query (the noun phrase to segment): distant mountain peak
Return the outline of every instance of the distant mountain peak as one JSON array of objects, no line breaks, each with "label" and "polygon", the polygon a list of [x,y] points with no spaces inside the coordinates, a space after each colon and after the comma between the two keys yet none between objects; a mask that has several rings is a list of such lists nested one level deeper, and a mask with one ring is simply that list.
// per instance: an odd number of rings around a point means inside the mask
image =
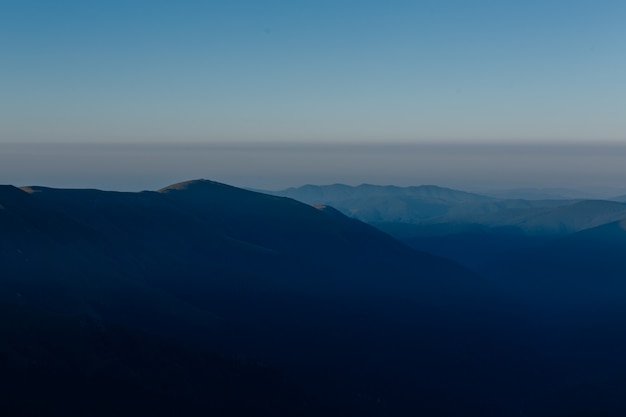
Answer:
[{"label": "distant mountain peak", "polygon": [[210,180],[206,179],[195,179],[172,184],[156,191],[161,192],[178,191],[194,189],[213,187],[217,186],[221,187],[225,187],[234,188],[225,184]]}]

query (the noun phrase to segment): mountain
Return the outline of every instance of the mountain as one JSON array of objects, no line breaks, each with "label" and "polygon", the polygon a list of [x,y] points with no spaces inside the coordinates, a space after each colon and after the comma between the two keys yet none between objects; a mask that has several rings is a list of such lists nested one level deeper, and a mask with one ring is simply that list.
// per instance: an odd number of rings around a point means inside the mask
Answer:
[{"label": "mountain", "polygon": [[[293,383],[294,390],[343,415],[458,414],[506,416],[518,393],[542,388],[534,380],[538,372],[548,372],[546,364],[528,343],[529,324],[524,314],[494,285],[452,262],[413,250],[380,231],[326,206],[313,207],[287,198],[256,193],[205,180],[196,180],[153,191],[130,193],[9,186],[0,189],[0,260],[3,266],[0,288],[0,302],[71,318],[83,317],[103,328],[122,326],[145,336],[149,347],[164,337],[180,349],[209,350],[255,363],[262,362]],[[101,361],[91,341],[75,342],[87,351],[95,364]],[[48,360],[62,364],[71,354],[52,349]],[[72,342],[80,331],[75,325],[59,336]],[[120,362],[120,373],[135,373],[129,362]],[[78,373],[68,376],[72,388],[84,370],[78,363]],[[169,361],[168,352],[159,352],[148,368],[160,360]],[[161,378],[147,396],[164,389]],[[121,344],[118,351],[134,350],[132,345]],[[187,398],[193,404],[199,393]]]},{"label": "mountain", "polygon": [[614,201],[558,199],[499,199],[433,186],[403,187],[363,185],[356,187],[337,184],[328,186],[309,185],[273,193],[286,196],[311,204],[321,203],[333,206],[349,216],[365,221],[418,250],[451,259],[473,268],[507,254],[541,245],[555,238],[620,219],[626,215],[626,205]]},{"label": "mountain", "polygon": [[[558,199],[529,200],[515,199],[492,199],[488,201],[466,201],[459,204],[451,204],[438,212],[421,212],[419,216],[392,221],[377,220],[370,216],[369,222],[415,248],[459,261],[496,283],[517,301],[536,314],[534,347],[545,356],[552,367],[548,378],[554,382],[541,393],[525,396],[518,415],[547,416],[601,415],[610,416],[622,415],[625,405],[623,352],[626,347],[626,341],[621,330],[626,323],[626,311],[622,303],[626,297],[625,234],[622,219],[626,218],[625,205],[615,201]],[[365,195],[362,201],[343,212],[358,216],[361,210],[376,210],[387,207],[373,195],[369,201]],[[325,202],[342,207],[346,197],[332,196]],[[320,195],[311,194],[305,198],[320,201]],[[351,191],[343,186],[343,195],[349,195]]]},{"label": "mountain", "polygon": [[561,235],[579,231],[620,219],[626,216],[626,204],[611,201],[599,200],[586,200],[578,201],[556,200],[539,201],[519,200],[505,200],[475,207],[466,207],[451,210],[445,217],[436,219],[435,223],[474,223],[494,228],[503,227],[514,227],[527,234],[538,235],[544,234],[555,235]]},{"label": "mountain", "polygon": [[553,240],[557,236],[547,235],[529,235],[514,227],[490,227],[478,224],[468,223],[452,223],[422,224],[384,223],[372,223],[379,229],[386,232],[415,249],[456,261],[473,270],[485,263],[506,255],[538,247]]},{"label": "mountain", "polygon": [[[132,240],[150,242],[149,229],[145,227],[143,235],[123,221],[129,214],[142,208],[133,198],[133,194],[106,193],[94,190],[68,191],[37,188],[29,189],[30,193],[14,187],[6,186],[0,189],[0,253],[3,267],[0,296],[10,302],[35,306],[66,314],[87,314],[96,319],[138,326],[147,330],[157,328],[163,332],[171,330],[172,334],[185,331],[192,332],[215,326],[215,317],[192,306],[157,288],[149,286],[137,279],[142,252],[134,252],[136,267],[124,259]],[[106,218],[102,211],[107,203],[130,199],[129,212],[107,213],[117,217]],[[63,212],[64,199],[46,199],[48,194],[58,197],[64,196],[66,205],[71,201],[84,207],[81,217]],[[90,205],[97,209],[94,213],[87,210]],[[89,222],[85,216],[90,216],[95,221]],[[85,198],[73,198],[78,194]],[[142,215],[144,221],[148,216]]]},{"label": "mountain", "polygon": [[480,225],[494,228],[509,227],[517,228],[528,234],[562,234],[574,232],[616,220],[626,215],[626,205],[614,201],[569,199],[499,199],[433,186],[402,187],[369,185],[365,184],[355,187],[338,184],[327,186],[316,186],[310,185],[284,190],[272,194],[286,196],[310,204],[324,204],[332,206],[350,216],[372,224],[400,223],[405,224],[455,224]]},{"label": "mountain", "polygon": [[410,223],[445,214],[452,207],[468,203],[480,203],[492,201],[492,198],[436,186],[426,185],[409,187],[381,186],[365,184],[355,187],[339,184],[325,186],[306,185],[298,188],[292,188],[271,194],[289,197],[310,204],[325,204],[333,206],[348,215],[366,222],[405,222]]},{"label": "mountain", "polygon": [[[485,216],[511,209],[511,216],[526,225],[564,223],[566,228],[590,228],[525,246],[514,246],[496,262],[483,264],[484,277],[449,260],[414,250],[389,235],[328,205],[311,206],[289,198],[248,191],[204,179],[137,193],[2,186],[0,194],[0,381],[12,388],[0,394],[0,408],[14,410],[13,415],[103,415],[224,415],[381,416],[399,415],[507,417],[521,415],[547,417],[595,411],[619,414],[626,365],[621,356],[626,343],[620,332],[626,322],[622,264],[623,223],[593,224],[617,216],[623,206],[601,202],[528,202],[468,201],[454,206],[448,195],[449,212],[467,206],[486,207]],[[507,226],[426,222],[409,224],[425,236],[447,239],[451,233],[489,236],[495,248]],[[487,242],[468,237],[463,246],[470,252]],[[587,386],[590,394],[572,402],[567,393],[578,393]],[[591,397],[605,388],[604,403]],[[544,239],[542,234],[528,235],[513,227],[522,236]],[[78,397],[69,403],[67,392]],[[549,229],[560,234],[561,226]]]},{"label": "mountain", "polygon": [[318,403],[315,398],[305,396],[273,370],[263,365],[242,362],[208,351],[195,349],[179,344],[172,340],[141,332],[128,327],[114,326],[96,321],[86,316],[66,316],[50,314],[30,307],[0,303],[0,383],[3,388],[0,392],[0,408],[5,416],[136,416],[140,415],[161,416],[204,416],[208,415],[231,416],[269,415],[282,416],[304,415],[312,417],[337,412]]},{"label": "mountain", "polygon": [[579,410],[599,410],[597,415],[620,416],[626,409],[625,361],[623,353],[626,348],[626,337],[623,331],[626,320],[626,279],[626,220],[612,222],[564,236],[541,245],[502,256],[477,268],[483,275],[509,289],[520,303],[527,306],[543,318],[545,330],[542,352],[553,358],[553,363],[564,362],[571,376],[568,383],[555,386],[535,400],[540,406],[535,408],[529,404],[529,410],[544,410],[541,415],[548,415],[545,410],[551,410],[551,415],[596,415],[589,412],[585,414]]},{"label": "mountain", "polygon": [[513,253],[539,246],[557,238],[618,220],[626,217],[626,204],[600,200],[564,201],[560,200],[552,201],[505,200],[477,205],[468,204],[450,209],[447,215],[416,224],[381,222],[372,224],[414,248],[454,260],[472,268],[495,259],[508,253]]},{"label": "mountain", "polygon": [[505,284],[514,288],[520,296],[531,297],[536,305],[565,312],[575,309],[606,307],[613,305],[621,305],[626,294],[626,282],[623,278],[626,274],[626,220],[612,222],[565,236],[546,245],[527,251],[504,257],[484,266],[481,271],[493,280],[503,280],[499,277],[507,276]]},{"label": "mountain", "polygon": [[626,205],[615,201],[570,199],[499,199],[433,186],[404,187],[364,185],[356,187],[338,184],[327,186],[318,186],[308,185],[298,188],[292,188],[272,194],[286,196],[310,204],[323,204],[330,205],[350,216],[372,224],[449,224],[480,225],[492,228],[516,228],[527,234],[567,234],[616,220],[626,215]]}]

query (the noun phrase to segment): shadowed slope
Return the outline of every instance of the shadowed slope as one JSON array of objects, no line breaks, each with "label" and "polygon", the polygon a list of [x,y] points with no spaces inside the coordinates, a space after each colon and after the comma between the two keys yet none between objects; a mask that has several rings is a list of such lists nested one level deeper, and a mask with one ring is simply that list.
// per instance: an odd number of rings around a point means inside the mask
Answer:
[{"label": "shadowed slope", "polygon": [[295,415],[316,416],[334,412],[330,409],[321,409],[314,399],[305,397],[269,368],[252,364],[245,364],[213,353],[184,346],[173,341],[127,328],[96,322],[86,316],[56,316],[20,306],[0,303],[0,383],[3,388],[0,392],[0,410],[7,416],[162,416],[239,416],[264,415],[291,416]]},{"label": "shadowed slope", "polygon": [[[623,330],[626,322],[626,221],[622,220],[584,230],[558,239],[548,244],[506,256],[482,267],[483,274],[506,287],[524,303],[543,316],[546,330],[543,340],[545,353],[553,358],[553,363],[560,363],[571,372],[564,384],[555,386],[536,402],[544,412],[536,415],[594,415],[621,416],[626,411],[624,376],[626,372],[626,363],[623,352],[626,348],[626,337]],[[594,414],[575,413],[581,410],[599,410],[607,412]]]},{"label": "shadowed slope", "polygon": [[[84,217],[67,210],[63,200],[39,198],[44,194],[76,196],[77,192],[39,188],[28,193],[13,187],[10,193],[2,193],[2,204],[5,208],[0,213],[0,225],[3,231],[0,235],[0,244],[3,269],[0,284],[0,295],[5,299],[16,303],[33,305],[68,314],[87,314],[94,319],[135,325],[148,330],[158,329],[163,332],[195,331],[214,327],[214,317],[180,301],[160,289],[146,285],[139,280],[140,273],[137,268],[130,268],[128,262],[123,262],[127,248],[123,243],[128,235],[123,232],[124,226],[119,224],[119,219],[111,219],[107,233],[103,233],[101,225],[107,222],[102,218],[97,222],[88,222]],[[90,190],[77,194],[82,197],[68,199],[81,207],[80,211],[86,216],[98,217],[85,208],[92,195],[103,192]]]},{"label": "shadowed slope", "polygon": [[[388,415],[408,410],[435,416],[469,409],[481,416],[502,415],[521,387],[538,387],[530,373],[530,362],[543,369],[541,359],[524,346],[526,326],[508,300],[492,285],[454,263],[410,249],[380,231],[330,209],[315,208],[290,199],[260,194],[205,180],[177,184],[155,192],[119,193],[90,190],[64,190],[30,187],[18,193],[57,224],[87,237],[60,245],[48,244],[33,249],[29,255],[42,259],[31,272],[16,268],[0,284],[4,299],[70,313],[85,313],[99,320],[130,325],[197,344],[265,361],[298,379],[310,389],[360,415]],[[41,231],[42,239],[58,239],[54,229]],[[503,380],[502,376],[514,373],[518,378]],[[21,230],[15,235],[32,239]],[[419,392],[420,401],[414,402],[415,391]],[[60,288],[57,292],[41,288]]]},{"label": "shadowed slope", "polygon": [[500,279],[505,285],[515,286],[519,292],[538,301],[542,300],[552,306],[599,302],[605,303],[612,299],[619,303],[626,294],[626,238],[625,221],[616,221],[566,236],[547,245],[525,252],[508,256],[484,266],[483,271],[492,278],[507,276],[506,282]]},{"label": "shadowed slope", "polygon": [[[195,181],[180,184],[161,190],[178,209],[183,210],[205,224],[212,230],[218,230],[235,239],[254,244],[301,262],[314,260],[310,267],[325,272],[325,268],[347,273],[355,269],[355,262],[359,269],[384,267],[386,272],[412,276],[414,285],[423,285],[436,275],[442,280],[455,280],[459,277],[463,277],[457,284],[480,285],[480,280],[461,268],[435,257],[414,251],[374,228],[330,210],[320,210],[294,200],[246,191],[209,181]],[[363,276],[360,285],[368,285],[368,281]],[[342,279],[351,280],[351,276],[346,275]],[[408,265],[411,270],[403,272]]]}]

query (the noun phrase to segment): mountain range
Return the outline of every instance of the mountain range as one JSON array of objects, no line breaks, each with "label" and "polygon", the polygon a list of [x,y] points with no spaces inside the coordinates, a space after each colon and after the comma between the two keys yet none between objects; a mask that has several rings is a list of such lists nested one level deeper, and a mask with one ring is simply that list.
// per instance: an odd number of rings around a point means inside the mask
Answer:
[{"label": "mountain range", "polygon": [[355,187],[339,184],[324,186],[307,185],[268,193],[292,198],[310,204],[325,204],[333,206],[347,215],[369,223],[398,223],[427,225],[442,224],[474,224],[494,228],[509,227],[518,229],[526,234],[549,234],[574,232],[626,217],[626,205],[618,201],[618,197],[611,200],[558,198],[542,199],[498,198],[430,185],[409,187],[381,186],[365,184]]},{"label": "mountain range", "polygon": [[[325,200],[314,206],[285,197],[249,191],[202,179],[137,193],[38,187],[0,186],[0,308],[2,312],[0,358],[4,381],[14,385],[0,400],[15,415],[249,415],[339,415],[516,416],[559,417],[583,411],[618,413],[626,409],[616,393],[609,409],[592,399],[579,405],[566,399],[582,385],[621,387],[617,382],[626,371],[617,354],[603,359],[601,345],[581,344],[566,355],[559,354],[591,328],[561,319],[564,314],[583,314],[574,307],[582,295],[572,290],[566,301],[548,308],[553,292],[537,298],[518,289],[526,283],[540,289],[541,279],[525,280],[525,274],[558,274],[559,263],[548,265],[541,256],[558,260],[565,251],[597,251],[588,271],[601,265],[607,254],[621,255],[621,223],[609,223],[623,208],[619,203],[577,201],[559,202],[498,201],[492,198],[435,187],[396,188],[334,186],[325,195],[351,203],[333,208]],[[441,229],[426,237],[449,238],[445,228],[492,234],[511,225],[431,221],[453,215],[464,206],[477,213],[515,211],[519,223],[535,232],[516,232],[528,238],[549,239],[536,230],[567,216],[566,228],[546,226],[550,239],[508,253],[510,262],[487,262],[470,269],[452,260],[414,249],[380,230],[383,223],[410,232],[409,227]],[[607,294],[614,294],[612,307],[589,317],[592,332],[604,341],[623,323],[618,309],[620,264],[609,264],[605,290],[595,292],[594,305],[599,307]],[[393,212],[408,222],[367,223],[345,215],[346,208],[367,203],[369,192],[379,219]],[[421,200],[426,213],[417,221],[407,221],[418,205],[410,206],[414,200]],[[549,285],[555,290],[568,284],[559,278]],[[307,187],[312,199],[319,197],[318,189]],[[388,191],[395,197],[381,209]],[[593,235],[609,246],[595,246]],[[530,259],[531,267],[513,272]],[[570,269],[582,268],[583,256]],[[592,292],[587,282],[576,286]],[[553,252],[540,251],[550,243]],[[35,404],[22,400],[40,398]]]},{"label": "mountain range", "polygon": [[339,184],[324,186],[309,185],[273,192],[271,194],[286,196],[311,204],[328,204],[348,215],[373,225],[416,249],[455,260],[466,266],[473,267],[511,253],[542,245],[556,238],[626,218],[626,204],[617,198],[609,200],[585,199],[541,199],[499,198],[429,185],[425,186],[405,187],[364,185],[354,187]]}]

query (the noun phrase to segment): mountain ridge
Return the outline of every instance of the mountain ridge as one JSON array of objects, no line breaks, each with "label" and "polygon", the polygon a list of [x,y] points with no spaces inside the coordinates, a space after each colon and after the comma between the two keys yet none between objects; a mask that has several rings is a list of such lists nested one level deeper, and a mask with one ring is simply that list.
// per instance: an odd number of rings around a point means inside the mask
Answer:
[{"label": "mountain ridge", "polygon": [[[409,408],[418,412],[435,406],[435,399],[413,404],[408,387],[416,383],[437,398],[450,394],[461,404],[474,404],[474,395],[484,399],[471,407],[482,410],[492,409],[483,400],[495,390],[501,391],[504,398],[515,394],[492,382],[500,371],[490,363],[504,351],[517,351],[524,362],[537,357],[520,337],[526,319],[493,284],[453,262],[412,249],[379,230],[330,208],[315,207],[287,198],[256,193],[212,181],[196,180],[138,193],[35,187],[10,190],[37,212],[40,218],[26,217],[25,225],[11,236],[0,234],[0,259],[5,267],[0,284],[0,301],[65,315],[84,315],[104,325],[120,325],[236,356],[242,355],[267,363],[322,396],[340,393],[340,404],[363,415],[380,415]],[[429,382],[425,376],[456,375],[451,389],[449,379]],[[28,233],[35,221],[57,225]],[[463,352],[450,348],[469,339],[474,343]],[[16,257],[16,242],[26,242],[21,257]],[[471,374],[480,381],[465,389]],[[373,392],[366,400],[356,395],[364,390]],[[459,366],[468,371],[463,376],[457,373]],[[517,366],[509,361],[501,369]],[[487,359],[478,352],[491,352]],[[68,237],[58,245],[60,236]]]},{"label": "mountain ridge", "polygon": [[[516,415],[524,398],[545,393],[553,383],[563,384],[571,374],[566,361],[549,361],[537,335],[544,331],[535,325],[535,314],[509,294],[507,289],[452,261],[412,249],[384,232],[327,206],[313,206],[288,198],[249,191],[208,180],[193,180],[166,186],[157,191],[125,192],[37,187],[8,188],[0,202],[10,207],[0,212],[0,261],[4,267],[0,281],[0,307],[10,304],[65,317],[83,317],[96,328],[126,327],[145,343],[155,362],[146,365],[152,373],[158,360],[168,360],[168,353],[153,349],[163,337],[176,345],[262,363],[294,382],[298,392],[304,392],[336,410],[323,415],[380,417],[398,415],[509,417]],[[80,341],[92,365],[102,360],[94,339],[80,339],[81,326],[71,325],[66,338]],[[130,361],[115,361],[122,373],[134,371]],[[67,361],[67,351],[52,353],[52,361]],[[125,342],[117,345],[121,352],[135,349]],[[167,379],[156,379],[157,391],[167,385]],[[292,416],[299,404],[289,403]]]}]

